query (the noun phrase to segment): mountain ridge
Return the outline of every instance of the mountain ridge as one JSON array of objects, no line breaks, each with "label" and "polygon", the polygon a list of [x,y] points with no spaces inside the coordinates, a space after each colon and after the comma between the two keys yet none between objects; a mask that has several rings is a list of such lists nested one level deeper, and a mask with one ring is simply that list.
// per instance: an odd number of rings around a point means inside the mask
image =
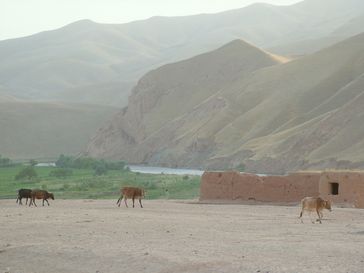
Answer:
[{"label": "mountain ridge", "polygon": [[[117,102],[120,107],[124,107],[131,88],[141,76],[149,71],[167,63],[171,63],[215,49],[235,39],[242,39],[267,50],[282,55],[298,55],[322,48],[347,37],[340,34],[332,38],[331,33],[363,14],[364,4],[361,0],[339,1],[331,1],[327,12],[321,13],[316,10],[323,5],[328,5],[327,1],[306,1],[289,6],[278,6],[263,4],[257,4],[239,9],[213,14],[196,15],[180,17],[156,17],[124,24],[101,24],[88,20],[81,20],[58,29],[20,38],[0,41],[0,56],[2,60],[0,67],[0,80],[13,96],[29,100],[62,100],[68,102],[83,102],[78,94],[72,96],[72,90],[79,90],[86,94],[90,90],[88,102],[95,104],[109,104],[110,100],[103,100],[97,93],[100,85],[104,86],[100,93],[106,88],[111,95],[117,96],[119,91],[123,97]],[[120,82],[120,88],[114,85],[106,86],[108,82]],[[359,20],[354,28],[356,32],[361,29]],[[313,40],[304,45],[304,49],[300,49],[300,44],[308,40]],[[326,39],[325,41],[316,43],[319,39]]]},{"label": "mountain ridge", "polygon": [[[236,77],[228,79],[216,91],[198,101],[186,93],[187,100],[182,104],[187,106],[193,101],[192,105],[181,111],[175,111],[177,99],[167,100],[166,92],[157,94],[152,90],[162,90],[163,83],[155,79],[161,78],[172,79],[171,75],[165,75],[162,69],[154,71],[158,75],[141,79],[130,100],[128,108],[121,112],[91,140],[86,151],[86,155],[123,159],[135,163],[175,167],[226,168],[235,167],[243,163],[250,171],[278,173],[318,166],[325,163],[335,165],[344,160],[349,167],[364,161],[364,157],[345,147],[348,143],[341,136],[347,127],[358,126],[358,118],[351,122],[348,118],[359,111],[357,99],[361,97],[361,87],[364,83],[364,34],[360,34],[312,55],[286,63],[278,63],[257,68],[244,75],[239,69],[235,69]],[[150,104],[148,108],[143,108],[150,97],[158,96],[159,104]],[[200,80],[198,92],[205,92],[210,89],[207,83]],[[174,69],[182,64],[177,63],[169,66],[168,70],[179,75]],[[361,146],[357,136],[362,136],[359,128],[355,134],[357,143],[349,143]],[[189,83],[186,77],[181,77],[187,81],[179,90],[188,90]],[[357,161],[349,162],[347,158],[355,158]],[[200,66],[202,71],[210,66]],[[335,149],[324,148],[333,145]],[[172,92],[166,84],[167,92]],[[189,66],[187,71],[194,71]],[[337,140],[341,145],[334,145]],[[138,88],[144,92],[138,93]],[[329,154],[330,150],[337,152]],[[147,110],[139,113],[140,109]],[[341,122],[344,129],[340,128]]]}]

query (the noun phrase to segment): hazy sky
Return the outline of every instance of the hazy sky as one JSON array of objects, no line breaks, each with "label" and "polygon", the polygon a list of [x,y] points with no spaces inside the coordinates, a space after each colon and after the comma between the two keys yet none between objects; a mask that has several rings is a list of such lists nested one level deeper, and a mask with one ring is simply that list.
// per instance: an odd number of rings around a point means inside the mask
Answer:
[{"label": "hazy sky", "polygon": [[90,19],[97,22],[106,23],[123,23],[146,18],[157,15],[164,16],[173,16],[188,15],[202,13],[214,13],[226,10],[238,8],[257,2],[263,2],[280,5],[286,5],[302,1],[300,0],[194,0],[0,0],[0,40],[28,35],[47,30],[58,28],[75,21],[82,19]]}]

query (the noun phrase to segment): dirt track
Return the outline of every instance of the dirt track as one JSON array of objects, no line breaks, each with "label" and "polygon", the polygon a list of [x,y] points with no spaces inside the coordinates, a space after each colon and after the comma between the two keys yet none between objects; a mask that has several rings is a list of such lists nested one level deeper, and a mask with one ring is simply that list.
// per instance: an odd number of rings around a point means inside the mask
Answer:
[{"label": "dirt track", "polygon": [[62,272],[79,273],[97,272],[101,273],[124,272],[258,272],[310,272],[364,272],[364,210],[352,209],[336,209],[331,213],[325,212],[326,220],[321,224],[311,224],[307,216],[303,225],[298,219],[299,207],[231,205],[209,205],[181,203],[170,201],[144,201],[145,208],[117,208],[114,200],[53,200],[50,207],[31,208],[17,205],[14,200],[0,200],[0,273],[6,272],[17,273],[25,272],[39,273]]}]

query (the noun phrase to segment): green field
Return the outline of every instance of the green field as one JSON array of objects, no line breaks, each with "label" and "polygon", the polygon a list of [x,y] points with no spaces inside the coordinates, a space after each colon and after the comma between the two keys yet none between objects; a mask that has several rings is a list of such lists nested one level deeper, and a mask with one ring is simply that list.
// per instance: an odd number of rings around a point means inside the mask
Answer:
[{"label": "green field", "polygon": [[108,171],[107,175],[98,176],[94,176],[94,171],[91,169],[73,169],[73,174],[66,178],[56,178],[49,175],[50,172],[56,168],[52,167],[35,167],[38,177],[33,181],[17,181],[13,178],[24,166],[18,166],[16,167],[0,168],[0,199],[11,198],[16,198],[18,189],[23,188],[36,189],[34,188],[43,189],[54,193],[56,199],[117,199],[119,194],[120,187],[125,186],[136,186],[143,187],[146,192],[146,199],[191,199],[198,198],[200,185],[200,177],[196,176],[186,176],[157,174],[149,174],[135,173],[128,171]]}]

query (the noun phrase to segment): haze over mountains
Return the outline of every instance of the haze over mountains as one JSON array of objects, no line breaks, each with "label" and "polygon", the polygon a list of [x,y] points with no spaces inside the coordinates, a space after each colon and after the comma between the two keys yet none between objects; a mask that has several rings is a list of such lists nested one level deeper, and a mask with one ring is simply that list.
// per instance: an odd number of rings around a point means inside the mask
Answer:
[{"label": "haze over mountains", "polygon": [[[220,13],[180,17],[158,17],[120,25],[100,24],[87,20],[79,21],[59,29],[22,38],[0,41],[0,149],[0,153],[15,158],[54,158],[58,153],[75,154],[83,150],[89,138],[102,126],[90,143],[85,154],[92,156],[127,160],[128,162],[158,165],[219,168],[232,167],[244,163],[248,170],[279,173],[289,170],[319,166],[356,166],[364,160],[358,151],[362,151],[360,139],[359,120],[352,119],[350,115],[360,115],[359,107],[352,98],[360,95],[363,88],[362,73],[363,36],[349,38],[364,31],[364,0],[306,0],[291,6],[276,6],[265,4],[256,4],[240,9]],[[344,127],[353,134],[349,136],[339,128],[340,121],[345,121]],[[118,109],[129,105],[106,123]],[[350,105],[350,109],[345,109],[344,104]],[[347,148],[352,143],[355,148]]]},{"label": "haze over mountains", "polygon": [[13,159],[27,159],[34,158],[42,160],[51,160],[58,157],[61,154],[78,154],[83,146],[85,149],[91,135],[114,114],[116,113],[117,109],[112,107],[104,106],[95,107],[94,105],[80,104],[71,104],[44,102],[30,102],[8,97],[4,97],[0,95],[0,154],[5,155]]},{"label": "haze over mountains", "polygon": [[256,4],[240,9],[220,13],[180,17],[154,17],[150,19],[121,25],[100,24],[87,20],[77,22],[56,30],[44,32],[23,38],[0,41],[0,83],[14,96],[26,99],[51,101],[58,100],[75,103],[85,103],[125,106],[132,86],[147,72],[163,64],[185,59],[217,48],[235,39],[242,39],[257,46],[282,55],[300,55],[312,52],[363,31],[364,2],[360,0],[307,0],[291,6],[276,6],[265,4]]},{"label": "haze over mountains", "polygon": [[[88,147],[87,154],[91,156],[127,159],[134,163],[144,163],[156,165],[221,168],[235,167],[244,162],[249,171],[278,173],[318,166],[364,166],[363,140],[364,130],[362,125],[364,89],[364,33],[309,56],[287,63],[280,62],[267,53],[241,41],[236,41],[218,50],[189,60],[166,66],[151,72],[142,78],[134,90],[127,109],[114,118],[112,122],[96,135]],[[218,77],[224,72],[230,76]]]}]

